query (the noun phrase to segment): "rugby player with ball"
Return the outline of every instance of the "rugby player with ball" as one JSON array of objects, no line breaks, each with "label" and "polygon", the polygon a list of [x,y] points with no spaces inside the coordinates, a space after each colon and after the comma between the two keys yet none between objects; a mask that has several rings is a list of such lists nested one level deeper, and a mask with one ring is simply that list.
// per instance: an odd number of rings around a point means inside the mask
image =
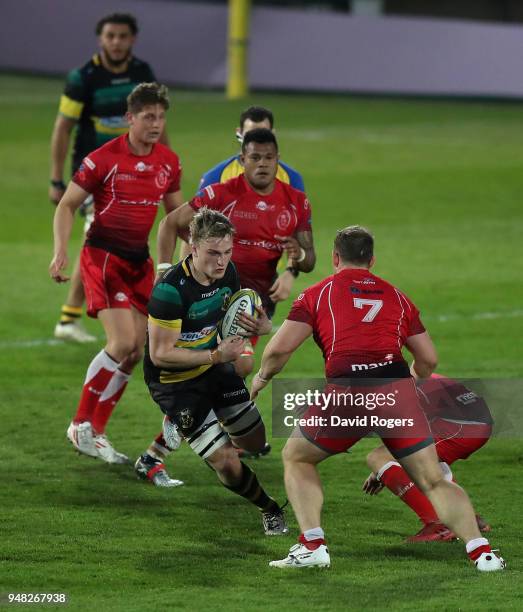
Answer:
[{"label": "rugby player with ball", "polygon": [[[277,265],[284,252],[289,259],[289,266],[285,273],[310,272],[314,267],[316,258],[313,242],[310,204],[305,194],[277,179],[279,154],[276,138],[270,129],[257,128],[249,131],[243,135],[241,160],[245,173],[224,183],[207,186],[190,201],[165,218],[165,222],[161,223],[158,236],[158,270],[162,272],[170,268],[178,236],[185,236],[190,223],[197,211],[204,207],[220,211],[229,218],[235,227],[233,261],[238,271],[241,286],[254,289],[259,293],[266,313],[271,317],[275,309],[274,288],[278,277]],[[163,461],[172,449],[160,433],[134,465],[139,476],[150,481],[157,486],[174,486],[165,469]],[[241,355],[234,364],[238,374],[244,378],[252,371],[254,363],[253,348],[258,338],[250,336]],[[267,444],[261,453],[265,454],[271,447]]]},{"label": "rugby player with ball", "polygon": [[[265,535],[282,535],[288,533],[281,507],[264,490],[253,471],[240,460],[233,445],[255,452],[265,445],[265,427],[255,403],[251,401],[243,379],[235,371],[233,363],[244,349],[245,339],[233,331],[261,335],[270,332],[271,324],[252,291],[239,292],[240,284],[236,268],[231,261],[234,227],[224,214],[203,207],[194,217],[190,225],[191,255],[167,271],[154,288],[148,306],[148,330],[144,362],[145,380],[152,397],[164,414],[165,437],[172,442],[175,428],[193,449],[216,473],[219,480],[227,489],[249,501],[261,511]],[[223,340],[218,342],[218,326],[230,301],[236,316],[227,317]]]}]

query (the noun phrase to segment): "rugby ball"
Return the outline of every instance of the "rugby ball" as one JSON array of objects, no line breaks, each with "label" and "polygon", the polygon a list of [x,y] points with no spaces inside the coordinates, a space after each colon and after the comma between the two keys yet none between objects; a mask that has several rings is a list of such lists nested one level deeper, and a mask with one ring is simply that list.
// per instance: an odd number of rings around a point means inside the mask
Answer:
[{"label": "rugby ball", "polygon": [[252,289],[241,289],[230,297],[225,314],[220,327],[220,334],[222,338],[237,335],[244,335],[248,332],[238,323],[238,316],[244,313],[255,317],[259,316],[254,306],[262,307],[262,303],[261,299],[257,292]]}]

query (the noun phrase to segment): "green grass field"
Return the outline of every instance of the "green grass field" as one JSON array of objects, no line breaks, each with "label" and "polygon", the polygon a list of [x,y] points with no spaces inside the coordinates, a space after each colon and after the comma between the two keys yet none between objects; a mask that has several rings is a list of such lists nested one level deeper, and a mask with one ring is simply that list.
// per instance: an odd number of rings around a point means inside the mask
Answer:
[{"label": "green grass field", "polygon": [[[269,560],[283,557],[299,531],[290,511],[291,538],[264,538],[256,511],[218,485],[213,475],[185,445],[167,463],[173,475],[186,481],[186,487],[165,491],[137,482],[131,466],[111,466],[74,454],[65,437],[88,363],[103,341],[97,321],[87,321],[87,327],[101,339],[95,347],[52,343],[52,332],[65,291],[50,280],[46,270],[52,254],[52,206],[47,200],[50,134],[62,85],[60,80],[0,75],[2,221],[0,225],[2,292],[0,331],[3,484],[0,497],[2,523],[0,592],[67,592],[70,610],[347,610],[520,610],[523,593],[521,541],[523,445],[521,439],[493,440],[468,461],[456,465],[454,471],[481,513],[493,524],[492,543],[500,548],[510,568],[503,574],[480,575],[467,561],[461,544],[406,545],[402,539],[418,530],[417,518],[387,491],[372,499],[363,498],[360,485],[368,473],[363,459],[375,442],[363,441],[347,456],[337,456],[320,467],[325,487],[324,523],[334,563],[329,571],[282,573],[267,566]],[[522,229],[523,105],[386,100],[341,97],[256,95],[243,102],[228,102],[218,93],[173,92],[174,111],[169,113],[169,136],[184,165],[183,193],[190,198],[202,172],[236,150],[233,132],[240,110],[252,102],[273,108],[283,159],[302,172],[312,205],[318,265],[312,274],[299,276],[296,291],[330,273],[330,249],[335,230],[353,223],[367,224],[376,234],[376,272],[404,290],[416,303],[440,353],[440,372],[459,377],[515,378],[522,375]],[[110,424],[108,432],[116,447],[133,457],[143,451],[159,427],[160,415],[137,371]],[[284,440],[274,440],[275,452],[254,464],[261,481],[282,501],[285,496],[279,452]],[[293,358],[286,371],[287,376],[322,376],[322,356],[310,341]],[[267,390],[258,403],[269,421],[271,400]],[[81,242],[81,222],[77,222],[71,254],[75,254]],[[285,317],[288,303],[278,307],[276,324]]]}]

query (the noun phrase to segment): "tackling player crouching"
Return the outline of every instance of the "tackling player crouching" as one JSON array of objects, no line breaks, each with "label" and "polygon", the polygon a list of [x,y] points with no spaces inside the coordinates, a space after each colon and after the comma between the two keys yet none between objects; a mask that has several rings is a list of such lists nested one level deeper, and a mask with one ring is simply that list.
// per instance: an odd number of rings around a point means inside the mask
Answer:
[{"label": "tackling player crouching", "polygon": [[[240,288],[239,279],[234,265],[231,261],[234,228],[227,217],[218,212],[202,208],[192,221],[190,228],[192,254],[166,272],[154,288],[148,307],[149,314],[148,331],[144,363],[145,379],[152,397],[166,416],[166,427],[172,429],[173,423],[193,450],[213,469],[224,486],[254,504],[262,513],[264,530],[267,535],[281,535],[288,532],[280,506],[263,490],[254,472],[240,460],[232,444],[254,452],[263,448],[266,441],[264,424],[256,406],[250,399],[243,380],[235,371],[233,363],[244,350],[244,338],[231,336],[218,343],[218,327],[228,298]],[[243,314],[242,325],[258,335],[270,332],[270,321],[262,311],[257,319]],[[158,467],[158,462],[142,456],[145,469]]]},{"label": "tackling player crouching", "polygon": [[[490,411],[484,399],[478,396],[463,384],[444,376],[434,374],[429,378],[418,381],[418,392],[421,406],[427,417],[442,471],[447,480],[455,480],[449,466],[458,460],[464,460],[484,446],[491,436],[493,421]],[[415,535],[407,538],[407,542],[451,541],[456,537],[440,520],[429,500],[412,481],[410,477],[384,446],[380,446],[367,454],[367,464],[372,471],[363,486],[363,490],[373,496],[386,487],[414,511],[423,523],[421,530]],[[476,515],[478,527],[483,532],[487,532],[491,529],[481,516]]]}]

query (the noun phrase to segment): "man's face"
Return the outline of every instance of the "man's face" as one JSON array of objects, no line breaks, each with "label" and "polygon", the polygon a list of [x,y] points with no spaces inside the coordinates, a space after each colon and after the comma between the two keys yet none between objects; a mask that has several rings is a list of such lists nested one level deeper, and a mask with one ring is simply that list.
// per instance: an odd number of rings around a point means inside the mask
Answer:
[{"label": "man's face", "polygon": [[127,61],[131,53],[135,38],[130,28],[127,24],[120,24],[106,23],[103,28],[98,38],[99,45],[103,52],[107,61],[114,66],[118,66]]},{"label": "man's face", "polygon": [[209,238],[192,245],[193,263],[196,270],[211,280],[222,279],[232,256],[233,240],[232,235],[228,235],[222,238]]},{"label": "man's face", "polygon": [[259,190],[264,190],[271,187],[274,183],[278,167],[278,153],[274,143],[263,143],[249,142],[244,152],[240,156],[244,169],[244,173],[247,180],[254,189]]},{"label": "man's face", "polygon": [[139,142],[145,144],[154,144],[159,141],[161,135],[164,129],[166,118],[166,112],[161,104],[145,106],[139,113],[126,113],[126,118],[130,128],[130,134]]}]

